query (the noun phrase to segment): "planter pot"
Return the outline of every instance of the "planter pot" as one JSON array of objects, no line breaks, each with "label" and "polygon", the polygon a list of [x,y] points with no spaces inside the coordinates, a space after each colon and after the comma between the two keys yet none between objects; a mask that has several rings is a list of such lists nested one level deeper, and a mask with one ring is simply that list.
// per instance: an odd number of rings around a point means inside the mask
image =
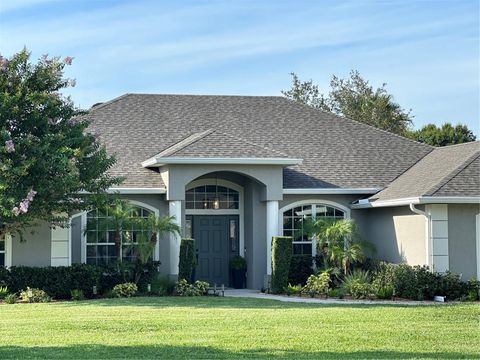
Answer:
[{"label": "planter pot", "polygon": [[232,284],[235,289],[241,289],[245,288],[246,276],[246,269],[232,269]]}]

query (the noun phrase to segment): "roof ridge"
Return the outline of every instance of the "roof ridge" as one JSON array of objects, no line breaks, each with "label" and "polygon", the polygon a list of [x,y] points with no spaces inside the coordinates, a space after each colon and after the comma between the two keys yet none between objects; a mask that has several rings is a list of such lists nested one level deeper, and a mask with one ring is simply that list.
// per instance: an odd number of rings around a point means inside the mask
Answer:
[{"label": "roof ridge", "polygon": [[130,95],[132,94],[128,93],[125,93],[113,99],[99,104],[95,106],[90,108],[89,111],[95,111],[99,109],[101,109],[111,104],[129,96]]},{"label": "roof ridge", "polygon": [[449,149],[453,147],[467,146],[470,145],[480,144],[480,140],[477,140],[468,142],[463,143],[455,144],[450,145],[442,146],[435,147],[435,150]]},{"label": "roof ridge", "polygon": [[287,154],[280,151],[276,149],[264,146],[261,145],[245,139],[241,137],[237,137],[219,130],[215,130],[214,132],[217,132],[229,137],[235,139],[242,141],[253,146],[255,146],[263,149],[266,150],[275,152],[283,156],[291,156]]},{"label": "roof ridge", "polygon": [[409,138],[381,129],[369,124],[364,123],[360,121],[341,115],[319,108],[315,108],[305,104],[297,102],[297,101],[286,98],[284,99],[308,108],[314,110],[330,115],[346,120],[353,122],[360,125],[365,126],[377,131],[400,138],[407,141],[415,143],[417,145],[422,145],[426,147],[435,148],[431,145],[424,143],[419,142]]},{"label": "roof ridge", "polygon": [[284,97],[279,95],[250,95],[230,94],[226,94],[222,95],[216,94],[196,94],[176,93],[128,93],[123,95],[147,96],[174,96],[197,97],[219,97],[217,98],[226,97],[237,97],[260,98],[273,98],[284,99]]},{"label": "roof ridge", "polygon": [[480,157],[480,151],[476,151],[474,154],[469,157],[462,163],[451,172],[443,178],[435,185],[427,191],[425,195],[429,195],[432,196],[437,192],[444,186],[451,181],[457,176],[468,166],[472,163],[478,158]]},{"label": "roof ridge", "polygon": [[187,147],[204,138],[215,131],[212,129],[208,129],[200,132],[193,133],[179,141],[169,146],[160,152],[153,156],[155,157],[170,156]]}]

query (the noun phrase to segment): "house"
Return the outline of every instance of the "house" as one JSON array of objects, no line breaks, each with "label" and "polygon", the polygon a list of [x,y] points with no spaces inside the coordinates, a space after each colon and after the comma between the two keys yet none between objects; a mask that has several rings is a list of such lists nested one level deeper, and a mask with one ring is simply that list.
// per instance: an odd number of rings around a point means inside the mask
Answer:
[{"label": "house", "polygon": [[[358,122],[305,106],[280,97],[160,95],[127,94],[108,102],[94,106],[88,116],[92,119],[91,129],[118,160],[110,172],[125,179],[120,186],[110,189],[140,209],[139,215],[174,215],[185,236],[195,238],[198,261],[196,277],[213,283],[229,285],[229,259],[236,255],[245,256],[248,267],[248,288],[260,288],[271,273],[271,237],[277,235],[289,235],[301,228],[304,217],[352,218],[357,222],[363,238],[375,244],[378,259],[430,266],[437,272],[454,271],[462,274],[464,280],[480,275],[480,142],[439,148],[433,148]],[[107,232],[98,230],[98,225],[106,215],[96,211],[73,214],[69,229],[41,227],[23,243],[16,238],[6,239],[0,249],[6,265],[57,266],[83,262],[101,265],[116,260],[115,245]],[[171,236],[157,241],[154,259],[161,261],[161,271],[174,277],[178,274],[179,237]],[[293,243],[294,254],[315,255],[315,244],[304,237]]]}]

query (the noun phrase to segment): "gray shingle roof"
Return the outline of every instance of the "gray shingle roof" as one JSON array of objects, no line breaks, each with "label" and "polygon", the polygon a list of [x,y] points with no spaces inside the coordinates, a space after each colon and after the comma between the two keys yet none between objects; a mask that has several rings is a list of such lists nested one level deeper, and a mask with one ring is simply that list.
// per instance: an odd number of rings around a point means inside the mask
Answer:
[{"label": "gray shingle roof", "polygon": [[216,130],[210,129],[202,132],[192,134],[179,142],[167,148],[155,156],[156,158],[165,157],[190,157],[213,158],[219,157],[232,158],[287,158],[288,155],[279,151],[263,146],[254,143]]},{"label": "gray shingle roof", "polygon": [[[115,175],[126,177],[123,187],[160,187],[164,185],[157,171],[141,167],[142,162],[195,134],[214,129],[211,135],[217,142],[209,142],[210,150],[205,146],[209,139],[208,135],[179,151],[184,156],[195,154],[195,150],[220,156],[261,156],[271,152],[284,154],[305,160],[301,165],[284,168],[284,188],[334,187],[355,188],[384,187],[432,150],[432,148],[357,122],[299,104],[282,97],[238,96],[152,95],[127,94],[90,110],[91,130],[98,134],[110,153],[116,154],[117,162],[111,171]],[[233,140],[236,146],[230,146]]]},{"label": "gray shingle roof", "polygon": [[369,199],[372,201],[381,201],[412,197],[429,196],[480,196],[480,141],[470,143],[437,148],[422,159],[394,181],[385,189],[374,195]]}]

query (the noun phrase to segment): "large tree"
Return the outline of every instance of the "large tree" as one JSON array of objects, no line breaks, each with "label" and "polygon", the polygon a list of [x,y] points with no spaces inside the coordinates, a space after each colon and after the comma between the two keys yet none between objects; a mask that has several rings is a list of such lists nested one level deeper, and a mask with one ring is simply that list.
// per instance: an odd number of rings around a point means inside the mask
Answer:
[{"label": "large tree", "polygon": [[101,194],[113,184],[118,183],[119,179],[110,177],[106,172],[114,163],[114,159],[107,154],[104,148],[93,135],[87,132],[88,120],[83,116],[84,112],[75,107],[71,99],[61,94],[61,90],[74,85],[74,81],[64,77],[64,66],[72,64],[72,58],[67,57],[62,60],[57,57],[51,58],[45,55],[35,63],[30,62],[30,53],[25,49],[9,58],[0,57],[0,236],[8,232],[15,233],[42,220],[55,224],[65,224],[68,214],[75,210],[89,209],[97,204]]},{"label": "large tree", "polygon": [[351,71],[349,78],[342,79],[334,75],[330,82],[330,91],[326,94],[322,94],[317,85],[314,84],[312,80],[306,81],[301,81],[295,73],[291,73],[292,77],[292,86],[290,90],[282,91],[283,95],[295,101],[359,121],[396,134],[405,135],[412,123],[412,117],[409,111],[404,110],[399,104],[395,102],[393,97],[386,89],[386,83],[380,87],[375,89],[362,77],[358,71]]},{"label": "large tree", "polygon": [[421,129],[409,132],[408,137],[409,137],[417,141],[435,146],[444,146],[469,142],[476,140],[476,137],[470,129],[466,125],[458,124],[454,127],[451,123],[446,123],[438,127],[434,124],[428,124],[421,128]]}]

